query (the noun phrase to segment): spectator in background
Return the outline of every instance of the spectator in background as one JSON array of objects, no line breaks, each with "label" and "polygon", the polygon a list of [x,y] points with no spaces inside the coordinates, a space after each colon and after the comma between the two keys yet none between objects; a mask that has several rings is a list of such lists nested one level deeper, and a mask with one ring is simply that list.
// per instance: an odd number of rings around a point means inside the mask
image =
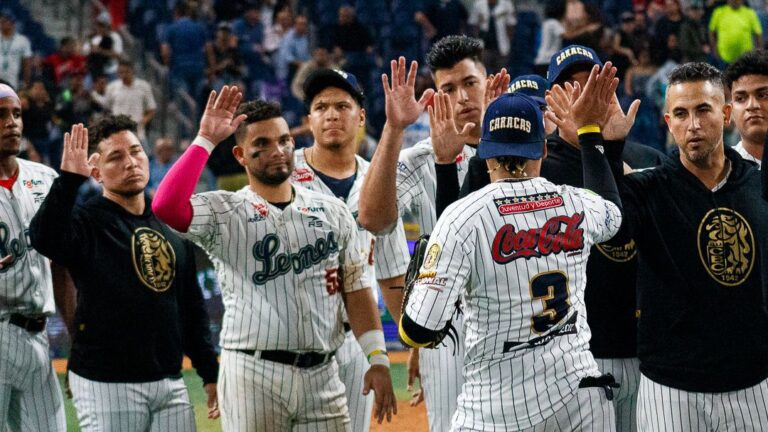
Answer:
[{"label": "spectator in background", "polygon": [[416,13],[415,18],[418,23],[423,27],[424,34],[429,40],[431,44],[445,36],[456,34],[466,34],[466,30],[468,18],[468,13],[463,3],[459,0],[424,0],[422,10]]},{"label": "spectator in background", "polygon": [[[92,95],[85,86],[84,82],[86,73],[84,69],[72,73],[65,87],[63,87],[58,96],[56,102],[56,115],[59,120],[59,126],[60,130],[71,130],[72,126],[79,123],[85,124],[89,124],[93,115],[98,112],[102,111],[102,107],[94,99]],[[57,167],[60,165],[52,163],[51,166]]]},{"label": "spectator in background", "polygon": [[265,26],[264,48],[266,53],[271,55],[276,52],[279,48],[281,41],[292,28],[294,20],[290,6],[286,5],[276,11],[274,22],[271,26]]},{"label": "spectator in background", "polygon": [[308,22],[306,17],[300,15],[295,18],[293,29],[292,27],[281,41],[275,60],[276,72],[278,78],[283,82],[290,83],[300,66],[311,59],[309,47],[308,26]]},{"label": "spectator in background", "polygon": [[111,18],[108,13],[102,12],[96,18],[94,26],[95,33],[89,39],[85,44],[82,51],[87,57],[88,65],[91,75],[100,75],[105,74],[112,78],[116,77],[117,71],[117,64],[120,57],[123,53],[123,41],[119,34],[111,30]]},{"label": "spectator in background", "polygon": [[664,136],[661,120],[661,112],[649,97],[646,92],[649,82],[658,69],[651,60],[650,46],[642,47],[637,56],[637,64],[629,68],[622,83],[624,87],[624,95],[622,99],[622,107],[628,107],[634,99],[639,99],[641,102],[635,122],[627,138],[632,141],[647,144],[665,153]]},{"label": "spectator in background", "polygon": [[332,59],[327,49],[323,46],[316,46],[312,51],[311,59],[300,66],[291,83],[291,92],[294,97],[299,100],[304,100],[305,97],[303,89],[303,85],[309,75],[316,70],[326,68],[337,69],[338,65],[332,61]]},{"label": "spectator in background", "polygon": [[[600,51],[604,28],[600,9],[595,5],[590,3],[586,5],[579,0],[570,0],[567,2],[566,15],[567,18],[565,27],[566,31],[563,35],[563,45],[581,45]],[[575,10],[572,17],[568,19],[568,8]]]},{"label": "spectator in background", "polygon": [[343,65],[344,69],[357,77],[365,94],[369,94],[371,90],[371,72],[374,65],[372,57],[374,53],[374,42],[368,29],[357,21],[353,7],[344,5],[338,9],[338,24],[333,27],[332,33],[333,37],[332,42],[335,60]]},{"label": "spectator in background", "polygon": [[247,68],[247,78],[250,87],[256,85],[270,78],[269,69],[265,60],[264,38],[265,34],[264,26],[261,22],[260,9],[259,5],[254,2],[249,2],[244,7],[244,12],[242,17],[235,20],[232,27],[237,43],[238,50],[241,58]]},{"label": "spectator in background", "polygon": [[687,19],[684,20],[680,28],[679,35],[679,44],[682,55],[682,62],[706,62],[708,55],[712,50],[708,43],[706,29],[702,22],[704,11],[703,7],[699,4],[691,4],[686,11]]},{"label": "spectator in background", "polygon": [[42,80],[33,80],[28,90],[20,94],[22,106],[22,118],[24,125],[23,134],[27,138],[46,164],[50,164],[51,158],[50,156],[53,151],[52,147],[61,147],[56,145],[51,138],[53,130],[54,104]]},{"label": "spectator in background", "polygon": [[562,48],[562,44],[563,36],[566,30],[563,24],[566,11],[566,0],[547,0],[544,9],[545,19],[542,24],[541,29],[541,40],[537,54],[534,61],[534,72],[543,77],[546,77],[551,57]]},{"label": "spectator in background", "polygon": [[154,195],[160,182],[164,178],[168,171],[178,158],[172,141],[168,138],[163,137],[156,140],[154,145],[153,154],[149,161],[149,181],[147,185],[147,192],[150,198],[154,198]]},{"label": "spectator in background", "polygon": [[63,37],[60,42],[59,49],[55,52],[47,57],[45,62],[50,71],[53,83],[57,86],[66,85],[66,82],[72,74],[79,73],[86,70],[87,65],[86,61],[86,57],[77,52],[77,44],[74,38],[70,37]]},{"label": "spectator in background", "polygon": [[97,75],[92,75],[92,88],[90,94],[94,101],[103,109],[107,109],[107,89],[109,82],[109,80],[107,76],[103,74]]},{"label": "spectator in background", "polygon": [[679,0],[665,0],[664,5],[664,13],[657,21],[654,28],[654,47],[657,48],[653,50],[654,56],[654,62],[658,64],[662,63],[668,56],[667,48],[669,36],[674,35],[679,42],[680,35],[680,28],[685,21]]},{"label": "spectator in background", "polygon": [[388,39],[387,43],[388,47],[382,58],[393,59],[403,56],[409,60],[417,60],[420,64],[422,61],[421,40],[422,42],[422,26],[415,20],[420,12],[420,7],[418,2],[411,0],[392,0],[390,9],[391,13],[391,23],[387,31]]},{"label": "spectator in background", "polygon": [[629,68],[638,63],[635,53],[639,51],[635,44],[632,35],[634,31],[635,23],[634,13],[630,12],[623,12],[620,17],[620,24],[618,30],[614,32],[611,38],[612,54],[609,59],[618,69],[617,77],[622,81]]},{"label": "spectator in background", "polygon": [[150,85],[147,81],[135,77],[133,66],[130,61],[122,60],[119,65],[118,70],[119,79],[112,82],[108,85],[106,93],[106,106],[113,115],[125,114],[138,124],[137,135],[145,147],[147,147],[146,127],[155,114],[156,104]]},{"label": "spectator in background", "polygon": [[213,41],[206,44],[206,51],[208,62],[208,84],[211,89],[219,89],[226,84],[241,80],[242,76],[242,64],[239,53],[236,47],[236,41],[232,33],[232,29],[229,23],[221,22],[219,24]]},{"label": "spectator in background", "polygon": [[31,78],[31,65],[32,53],[30,41],[27,37],[16,32],[15,17],[11,11],[4,11],[0,13],[0,76],[12,87],[18,91],[21,89],[19,79],[21,74],[21,83],[25,89],[30,84]]},{"label": "spectator in background", "polygon": [[[426,109],[420,113],[416,121],[405,128],[402,139],[403,143],[401,149],[405,149],[413,146],[420,141],[430,137],[430,132],[429,115]],[[425,91],[430,88],[434,89],[434,82],[430,74],[419,74],[416,78],[414,93],[416,100],[419,100]]]},{"label": "spectator in background", "polygon": [[713,53],[719,61],[728,64],[743,54],[753,49],[762,47],[762,29],[755,11],[744,4],[743,0],[728,0],[727,4],[716,8],[711,16],[709,24],[710,38],[710,44],[713,48]]},{"label": "spectator in background", "polygon": [[473,27],[475,35],[483,40],[484,46],[482,63],[494,73],[507,66],[511,43],[514,33],[514,28],[517,23],[514,6],[510,0],[477,0],[474,4],[468,23]]},{"label": "spectator in background", "polygon": [[[192,19],[192,10],[186,2],[180,1],[174,8],[174,22],[166,28],[161,47],[161,54],[163,61],[169,68],[169,79],[171,87],[175,91],[184,90],[196,101],[202,98],[202,88],[204,84],[205,62],[205,49],[207,38],[207,32],[203,25]],[[198,113],[187,113],[194,117]],[[141,132],[141,122],[139,126]],[[145,139],[140,135],[140,139]],[[135,121],[139,121],[132,117]]]}]

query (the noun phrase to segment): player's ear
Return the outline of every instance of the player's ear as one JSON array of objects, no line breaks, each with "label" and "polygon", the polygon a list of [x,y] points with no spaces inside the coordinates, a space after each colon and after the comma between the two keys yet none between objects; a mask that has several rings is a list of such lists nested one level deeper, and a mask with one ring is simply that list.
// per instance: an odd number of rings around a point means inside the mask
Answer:
[{"label": "player's ear", "polygon": [[241,166],[246,166],[244,149],[238,144],[236,144],[232,149],[232,153],[234,157],[238,162]]},{"label": "player's ear", "polygon": [[100,171],[98,167],[98,163],[100,159],[100,153],[96,152],[91,154],[88,160],[88,164],[91,168],[91,175],[97,182],[101,183],[102,181],[101,175]]},{"label": "player's ear", "polygon": [[724,120],[724,126],[728,126],[731,122],[732,106],[731,104],[724,104],[723,108]]},{"label": "player's ear", "polygon": [[364,108],[361,108],[360,111],[360,126],[364,126],[365,124],[366,117],[366,113]]}]

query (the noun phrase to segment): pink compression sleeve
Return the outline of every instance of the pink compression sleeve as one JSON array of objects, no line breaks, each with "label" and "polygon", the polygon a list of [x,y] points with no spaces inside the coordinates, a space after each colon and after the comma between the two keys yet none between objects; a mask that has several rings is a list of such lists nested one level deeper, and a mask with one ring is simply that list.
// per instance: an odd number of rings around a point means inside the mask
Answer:
[{"label": "pink compression sleeve", "polygon": [[193,210],[190,200],[195,188],[209,156],[208,151],[199,145],[191,145],[170,169],[159,185],[152,203],[152,209],[157,218],[164,222],[174,229],[181,232],[187,232],[193,218]]}]

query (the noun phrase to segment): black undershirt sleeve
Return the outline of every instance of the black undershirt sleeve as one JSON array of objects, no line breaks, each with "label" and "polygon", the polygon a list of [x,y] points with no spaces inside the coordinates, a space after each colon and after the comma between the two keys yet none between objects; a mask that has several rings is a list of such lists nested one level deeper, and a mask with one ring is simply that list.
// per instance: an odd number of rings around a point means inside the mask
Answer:
[{"label": "black undershirt sleeve", "polygon": [[764,200],[768,201],[768,165],[766,165],[768,158],[768,151],[764,151],[768,146],[768,134],[765,141],[763,155],[761,159],[761,188],[762,196]]},{"label": "black undershirt sleeve", "polygon": [[436,218],[439,218],[445,208],[458,199],[459,195],[459,187],[458,172],[456,163],[446,164],[439,164],[435,163],[436,177]]},{"label": "black undershirt sleeve", "polygon": [[471,193],[483,188],[490,183],[490,177],[485,160],[476,155],[469,158],[467,172],[461,187],[459,198],[463,198]]},{"label": "black undershirt sleeve", "polygon": [[610,164],[604,155],[604,145],[600,133],[585,133],[578,136],[581,148],[583,172],[584,174],[584,187],[596,193],[605,199],[612,202],[621,210],[622,205],[615,178],[617,167]]}]

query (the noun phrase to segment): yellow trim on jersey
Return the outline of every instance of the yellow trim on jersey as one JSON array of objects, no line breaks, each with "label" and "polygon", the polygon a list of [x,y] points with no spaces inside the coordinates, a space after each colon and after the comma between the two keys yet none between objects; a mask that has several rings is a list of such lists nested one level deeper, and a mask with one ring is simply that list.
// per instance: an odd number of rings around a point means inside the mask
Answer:
[{"label": "yellow trim on jersey", "polygon": [[402,315],[401,318],[400,322],[398,326],[398,330],[400,338],[408,345],[415,348],[421,348],[425,347],[430,344],[428,343],[420,344],[414,341],[407,335],[403,329],[402,324]]},{"label": "yellow trim on jersey", "polygon": [[594,124],[590,124],[577,129],[577,135],[580,135],[588,133],[600,133],[601,131],[599,125]]}]

